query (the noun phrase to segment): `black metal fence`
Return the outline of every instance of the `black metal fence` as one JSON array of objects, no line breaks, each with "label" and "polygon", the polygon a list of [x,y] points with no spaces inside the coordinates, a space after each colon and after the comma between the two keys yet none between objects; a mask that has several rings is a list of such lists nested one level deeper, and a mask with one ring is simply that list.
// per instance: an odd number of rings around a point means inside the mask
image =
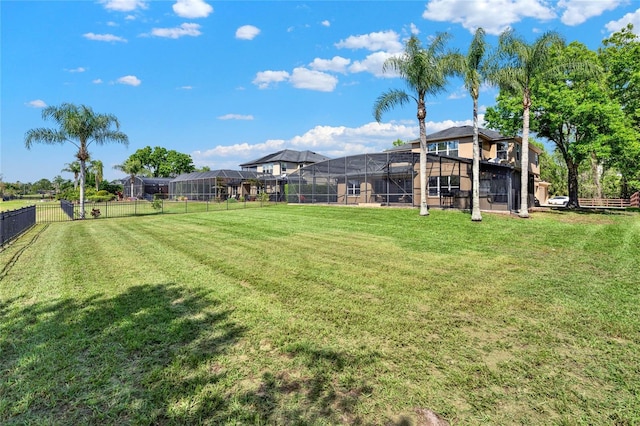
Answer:
[{"label": "black metal fence", "polygon": [[[85,203],[85,219],[89,220],[120,217],[161,214],[168,214],[206,212],[252,208],[258,208],[276,204],[276,201],[240,201],[235,199],[198,201],[190,200],[184,200],[180,201],[157,199],[152,201],[144,200],[120,201],[98,202],[99,203],[89,202]],[[53,202],[39,203],[35,206],[36,210],[36,223],[44,223],[74,220],[81,217],[79,204],[63,200],[59,202]]]},{"label": "black metal fence", "polygon": [[28,206],[20,209],[0,212],[0,248],[36,224],[36,206]]}]

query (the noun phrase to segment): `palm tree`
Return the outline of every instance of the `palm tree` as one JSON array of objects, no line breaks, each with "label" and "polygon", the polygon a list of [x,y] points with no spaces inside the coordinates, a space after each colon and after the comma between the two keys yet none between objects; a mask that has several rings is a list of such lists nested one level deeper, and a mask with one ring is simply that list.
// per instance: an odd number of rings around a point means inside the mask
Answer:
[{"label": "palm tree", "polygon": [[144,172],[145,170],[140,160],[134,157],[130,157],[122,164],[113,166],[113,168],[122,171],[130,176],[130,190],[131,188],[130,196],[134,198],[134,181],[136,176]]},{"label": "palm tree", "polygon": [[102,145],[109,142],[114,142],[128,145],[128,136],[119,130],[120,126],[117,117],[111,114],[96,114],[90,107],[83,105],[77,106],[70,103],[64,103],[59,106],[50,106],[43,109],[42,116],[44,120],[51,119],[58,124],[59,129],[38,128],[27,131],[25,138],[25,144],[28,150],[34,143],[57,144],[63,144],[68,141],[77,148],[76,157],[80,164],[79,182],[80,186],[80,218],[84,219],[85,215],[84,206],[85,166],[90,156],[88,149],[91,144]]},{"label": "palm tree", "polygon": [[532,101],[531,96],[532,84],[535,79],[557,69],[557,64],[550,64],[554,46],[565,44],[563,39],[557,32],[548,32],[542,35],[531,44],[516,36],[512,30],[507,30],[500,35],[499,42],[499,51],[505,62],[491,73],[491,79],[503,90],[522,95],[523,109],[523,116],[521,162],[521,201],[519,216],[523,218],[529,218],[528,207],[529,134],[530,112]]},{"label": "palm tree", "polygon": [[402,106],[415,100],[417,106],[417,116],[420,132],[420,216],[429,215],[426,192],[426,171],[427,153],[426,130],[425,119],[427,114],[425,99],[426,95],[435,95],[444,90],[447,83],[447,76],[454,74],[453,61],[453,54],[445,50],[446,43],[450,36],[446,33],[439,33],[434,37],[426,48],[422,48],[421,44],[417,37],[411,36],[406,43],[403,54],[386,60],[383,66],[383,71],[395,71],[404,80],[410,90],[411,94],[399,89],[390,89],[378,97],[374,105],[373,113],[376,121],[380,122],[383,113],[388,111],[397,106]]},{"label": "palm tree", "polygon": [[103,179],[103,165],[102,161],[98,160],[92,160],[90,163],[89,169],[94,176],[95,180],[95,183],[96,191],[99,191],[99,187],[101,182]]},{"label": "palm tree", "polygon": [[80,163],[77,161],[76,161],[69,163],[65,163],[65,168],[61,169],[61,172],[68,172],[73,173],[74,177],[74,190],[77,189],[79,176],[80,174]]},{"label": "palm tree", "polygon": [[479,202],[479,182],[480,150],[478,132],[478,102],[480,86],[483,82],[488,81],[487,72],[487,61],[485,58],[485,53],[487,49],[487,44],[485,40],[485,31],[481,28],[477,28],[466,56],[461,55],[457,55],[455,68],[458,74],[463,77],[465,86],[469,92],[473,102],[473,152],[472,175],[472,208],[471,221],[482,221]]}]

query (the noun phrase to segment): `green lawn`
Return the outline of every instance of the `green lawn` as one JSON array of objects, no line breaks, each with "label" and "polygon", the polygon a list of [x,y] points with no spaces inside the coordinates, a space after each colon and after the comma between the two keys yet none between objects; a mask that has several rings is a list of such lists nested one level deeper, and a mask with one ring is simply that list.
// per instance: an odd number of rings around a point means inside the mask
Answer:
[{"label": "green lawn", "polygon": [[530,220],[485,213],[483,223],[471,223],[468,212],[434,211],[425,219],[412,209],[372,209],[281,205],[258,209],[39,224],[0,254],[0,424],[392,424],[424,424],[426,410],[432,410],[454,424],[640,424],[640,214],[533,213]]}]

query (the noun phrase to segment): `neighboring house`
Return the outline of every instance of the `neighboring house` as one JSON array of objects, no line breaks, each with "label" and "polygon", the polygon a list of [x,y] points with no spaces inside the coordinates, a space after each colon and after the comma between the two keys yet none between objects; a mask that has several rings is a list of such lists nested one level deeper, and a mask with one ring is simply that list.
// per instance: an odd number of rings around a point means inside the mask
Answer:
[{"label": "neighboring house", "polygon": [[131,187],[131,177],[129,176],[120,180],[123,186],[123,196],[126,198],[153,199],[156,194],[163,198],[168,197],[169,183],[173,178],[159,178],[135,176],[133,186],[133,194]]},{"label": "neighboring house", "polygon": [[322,161],[329,160],[329,157],[324,156],[311,151],[299,151],[286,149],[240,165],[241,169],[247,171],[254,171],[260,173],[266,173],[271,175],[284,177],[288,174],[294,172],[304,166]]}]

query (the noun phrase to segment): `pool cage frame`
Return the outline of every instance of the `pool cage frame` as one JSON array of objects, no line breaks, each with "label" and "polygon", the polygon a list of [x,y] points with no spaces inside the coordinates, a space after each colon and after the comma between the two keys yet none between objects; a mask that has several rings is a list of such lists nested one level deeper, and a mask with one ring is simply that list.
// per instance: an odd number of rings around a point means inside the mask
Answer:
[{"label": "pool cage frame", "polygon": [[[409,206],[414,207],[420,205],[419,168],[419,153],[404,151],[363,154],[333,159],[306,166],[287,176],[286,194],[288,203],[319,203],[353,205],[371,204],[391,206]],[[432,154],[427,154],[427,171],[429,186],[427,190],[428,206],[433,207],[469,209],[471,204],[471,160]],[[437,176],[442,179],[429,179]]]},{"label": "pool cage frame", "polygon": [[215,171],[195,172],[181,175],[172,180],[169,184],[169,200],[223,201],[232,198],[244,201],[254,201],[263,193],[269,194],[269,201],[283,201],[284,195],[282,180],[270,174],[260,173],[253,171],[221,170],[213,170]]}]

